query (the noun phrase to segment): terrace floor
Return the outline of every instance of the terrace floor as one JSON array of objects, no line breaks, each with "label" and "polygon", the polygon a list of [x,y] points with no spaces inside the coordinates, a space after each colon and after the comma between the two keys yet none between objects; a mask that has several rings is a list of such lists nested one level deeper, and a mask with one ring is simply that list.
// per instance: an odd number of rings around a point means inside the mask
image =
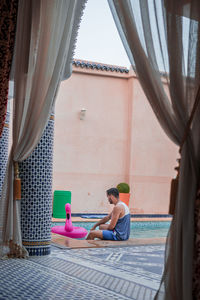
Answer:
[{"label": "terrace floor", "polygon": [[[172,217],[168,217],[162,218],[164,217],[160,217],[148,218],[150,217],[142,218],[138,218],[132,217],[131,220],[131,222],[148,221],[150,222],[153,221],[164,222],[165,221],[171,221],[172,219]],[[101,219],[95,218],[97,219],[91,218],[74,217],[71,217],[72,222],[97,222]],[[52,218],[52,222],[62,222],[62,223],[66,221],[66,217],[65,219],[57,218]]]},{"label": "terrace floor", "polygon": [[83,239],[83,240],[74,239],[55,234],[52,233],[52,245],[59,247],[63,247],[66,249],[90,248],[103,248],[107,247],[112,248],[122,247],[126,247],[138,245],[148,245],[165,244],[166,240],[166,238],[137,238],[130,239],[126,241],[119,241],[99,240],[87,240]]},{"label": "terrace floor", "polygon": [[[72,300],[105,300],[116,299],[153,300],[159,285],[163,269],[164,261],[164,251],[166,238],[130,239],[127,241],[102,241],[98,240],[92,241],[71,239],[60,235],[52,234],[52,239],[51,254],[47,256],[35,257],[30,257],[26,260],[20,259],[12,259],[0,260],[0,300],[26,300],[39,299],[44,300],[59,299],[63,300],[67,299]],[[172,219],[168,218],[139,219],[133,218],[132,221],[167,221]],[[72,222],[85,222],[98,221],[98,219],[85,219],[77,217],[73,217]],[[65,222],[65,219],[53,219],[52,222]]]},{"label": "terrace floor", "polygon": [[160,281],[163,269],[164,255],[164,245],[165,239],[133,239],[126,242],[72,240],[61,236],[52,235],[52,250],[50,255],[39,257],[31,257],[25,260],[21,259],[8,259],[0,261],[0,300],[18,299],[22,300],[26,299],[30,300],[35,299],[47,300],[54,299],[85,300],[103,300],[118,299],[153,300]]}]

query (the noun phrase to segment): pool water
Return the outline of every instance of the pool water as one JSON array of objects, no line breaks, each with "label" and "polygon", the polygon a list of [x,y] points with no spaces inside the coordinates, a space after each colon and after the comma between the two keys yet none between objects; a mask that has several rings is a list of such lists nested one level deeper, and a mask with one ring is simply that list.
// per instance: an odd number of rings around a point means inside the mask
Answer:
[{"label": "pool water", "polygon": [[[170,226],[171,221],[159,221],[161,222],[153,221],[138,221],[136,222],[131,222],[131,229],[130,238],[155,238],[166,237]],[[95,223],[96,222],[73,222],[73,226],[82,227],[89,231]],[[64,226],[64,223],[53,222],[52,226],[60,225]]]}]

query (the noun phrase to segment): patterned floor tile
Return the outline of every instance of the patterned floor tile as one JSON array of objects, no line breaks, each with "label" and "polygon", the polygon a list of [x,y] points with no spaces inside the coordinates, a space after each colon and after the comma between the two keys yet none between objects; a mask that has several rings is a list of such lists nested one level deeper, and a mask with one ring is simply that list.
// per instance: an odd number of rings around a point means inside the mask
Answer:
[{"label": "patterned floor tile", "polygon": [[55,299],[86,300],[132,299],[139,300],[152,300],[159,285],[163,267],[164,245],[148,245],[144,246],[139,246],[115,248],[104,248],[68,250],[60,249],[56,247],[52,247],[52,252],[50,256],[36,257],[32,257],[27,260],[14,259],[4,260],[0,260],[0,266],[1,270],[0,275],[0,300],[19,299],[19,300],[30,299],[28,300],[37,299],[48,300]]}]

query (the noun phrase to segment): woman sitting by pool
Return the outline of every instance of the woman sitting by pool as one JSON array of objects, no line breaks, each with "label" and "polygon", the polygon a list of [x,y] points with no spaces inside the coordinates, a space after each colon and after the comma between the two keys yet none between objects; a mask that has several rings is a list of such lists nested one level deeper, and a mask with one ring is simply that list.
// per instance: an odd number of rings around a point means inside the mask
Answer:
[{"label": "woman sitting by pool", "polygon": [[[119,200],[119,193],[117,189],[118,188],[110,188],[110,189],[106,191],[108,200],[110,204],[114,204],[114,207],[111,213],[107,216],[103,218],[94,225],[90,231],[90,232],[87,237],[87,240],[93,240],[96,238],[103,240],[116,240],[120,241],[129,239],[130,231],[130,214],[128,206],[126,204]],[[98,227],[99,225],[99,230],[95,230],[97,226]],[[109,224],[105,224],[110,220],[111,220]]]}]

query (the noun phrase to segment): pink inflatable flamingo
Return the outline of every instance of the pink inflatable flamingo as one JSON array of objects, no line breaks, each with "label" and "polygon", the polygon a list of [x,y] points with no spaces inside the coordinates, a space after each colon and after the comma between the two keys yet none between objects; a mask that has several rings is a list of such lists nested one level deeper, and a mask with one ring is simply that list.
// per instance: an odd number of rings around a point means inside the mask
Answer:
[{"label": "pink inflatable flamingo", "polygon": [[87,231],[85,228],[81,227],[76,227],[72,225],[71,216],[71,206],[68,202],[65,206],[66,214],[66,219],[65,226],[55,226],[51,228],[51,232],[54,233],[66,236],[72,238],[82,238],[86,236],[87,235]]}]

